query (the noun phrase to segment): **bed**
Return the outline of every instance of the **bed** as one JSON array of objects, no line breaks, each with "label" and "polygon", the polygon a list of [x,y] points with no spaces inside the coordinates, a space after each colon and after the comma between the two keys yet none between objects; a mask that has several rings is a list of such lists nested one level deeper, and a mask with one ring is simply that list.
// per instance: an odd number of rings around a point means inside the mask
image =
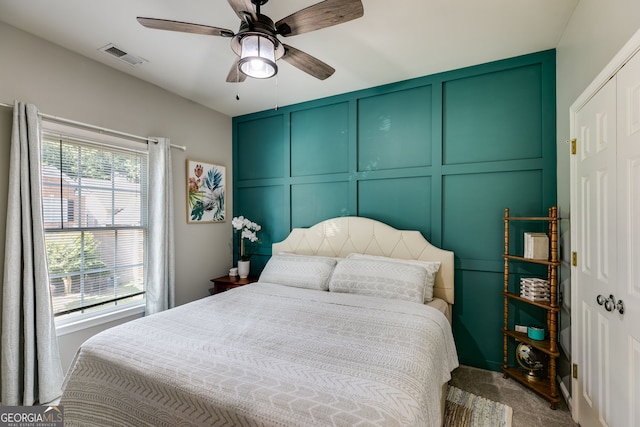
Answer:
[{"label": "bed", "polygon": [[345,217],[328,220],[306,229],[294,229],[285,240],[273,245],[273,254],[257,283],[234,289],[106,330],[83,343],[66,377],[61,403],[64,407],[66,425],[224,426],[247,425],[279,426],[376,425],[438,426],[442,424],[444,389],[458,363],[449,320],[453,298],[453,253],[431,246],[419,232],[398,230],[377,221],[358,217]]}]

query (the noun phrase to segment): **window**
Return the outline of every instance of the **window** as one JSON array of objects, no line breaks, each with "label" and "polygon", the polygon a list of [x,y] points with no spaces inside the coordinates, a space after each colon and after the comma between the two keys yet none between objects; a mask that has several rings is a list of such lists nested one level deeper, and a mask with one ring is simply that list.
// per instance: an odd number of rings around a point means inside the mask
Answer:
[{"label": "window", "polygon": [[46,249],[54,314],[57,319],[76,317],[87,313],[94,314],[107,309],[144,300],[145,255],[147,232],[147,153],[101,141],[99,134],[95,140],[69,136],[56,135],[45,132],[43,136],[42,159],[42,191]]}]

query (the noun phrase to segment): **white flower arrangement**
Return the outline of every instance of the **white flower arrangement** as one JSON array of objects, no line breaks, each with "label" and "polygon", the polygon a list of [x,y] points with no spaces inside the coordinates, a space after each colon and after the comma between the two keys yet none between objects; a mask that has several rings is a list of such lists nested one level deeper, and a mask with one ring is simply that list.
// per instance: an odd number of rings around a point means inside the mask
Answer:
[{"label": "white flower arrangement", "polygon": [[258,241],[257,232],[261,230],[261,226],[256,223],[251,221],[243,216],[242,216],[232,218],[232,224],[234,231],[240,233],[240,260],[246,261],[250,259],[250,255],[246,254],[245,249],[245,239],[251,241],[249,242],[254,243]]}]

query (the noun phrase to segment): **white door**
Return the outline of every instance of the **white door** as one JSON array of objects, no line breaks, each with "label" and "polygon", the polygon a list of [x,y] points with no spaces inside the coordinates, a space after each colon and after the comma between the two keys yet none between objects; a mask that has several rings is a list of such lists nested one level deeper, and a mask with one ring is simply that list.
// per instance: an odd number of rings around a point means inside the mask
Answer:
[{"label": "white door", "polygon": [[618,288],[615,295],[616,299],[621,299],[625,305],[624,315],[614,315],[618,325],[621,345],[616,345],[618,359],[613,369],[622,373],[619,382],[613,383],[612,398],[621,402],[620,413],[620,422],[614,425],[640,426],[640,54],[636,54],[617,74],[618,98],[618,133],[617,144],[618,190],[617,216],[618,232]]},{"label": "white door", "polygon": [[576,227],[576,239],[573,243],[573,249],[578,255],[577,267],[573,267],[572,278],[577,284],[577,305],[572,305],[572,311],[577,311],[577,321],[572,323],[577,330],[577,349],[571,355],[579,367],[578,381],[572,392],[572,399],[578,410],[578,419],[582,427],[605,426],[614,427],[611,423],[611,397],[612,327],[609,313],[597,302],[599,294],[605,297],[616,293],[616,242],[615,238],[616,148],[616,87],[615,78],[607,83],[589,102],[576,113],[575,130],[577,138],[577,147],[572,179],[572,227]]},{"label": "white door", "polygon": [[572,281],[575,280],[576,304],[572,309],[577,311],[574,324],[577,331],[573,357],[579,368],[579,375],[572,394],[578,420],[582,427],[602,426],[615,427],[640,426],[640,54],[637,54],[582,107],[576,112],[574,133],[577,137],[577,148],[572,171],[572,207],[573,249],[578,255],[577,265],[572,272]]}]

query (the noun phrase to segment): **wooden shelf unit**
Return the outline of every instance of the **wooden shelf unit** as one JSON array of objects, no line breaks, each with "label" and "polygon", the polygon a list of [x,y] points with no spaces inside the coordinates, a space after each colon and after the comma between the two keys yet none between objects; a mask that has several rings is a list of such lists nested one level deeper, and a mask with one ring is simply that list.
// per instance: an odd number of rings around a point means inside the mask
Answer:
[{"label": "wooden shelf unit", "polygon": [[[560,400],[556,379],[557,359],[560,355],[557,342],[557,321],[559,309],[557,302],[558,270],[560,264],[558,256],[558,224],[559,220],[556,205],[549,209],[548,217],[510,217],[508,208],[505,209],[504,219],[504,289],[502,293],[504,300],[504,324],[502,329],[504,358],[502,370],[505,378],[512,378],[541,395],[549,401],[551,409],[555,409]],[[511,221],[548,222],[549,252],[549,260],[532,259],[512,254],[509,246]],[[547,278],[550,286],[550,302],[532,301],[522,297],[518,293],[509,292],[510,265],[515,262],[522,262],[538,264],[547,266]],[[531,340],[526,333],[516,332],[509,324],[508,318],[510,306],[514,301],[540,308],[546,312],[547,330],[546,338],[542,340]],[[509,366],[508,357],[508,344],[510,339],[528,344],[534,348],[546,354],[549,362],[546,371],[546,375],[536,380],[528,379],[524,370],[518,367]]]},{"label": "wooden shelf unit", "polygon": [[542,308],[550,310],[559,311],[559,306],[552,307],[550,302],[538,301],[532,301],[528,299],[522,297],[518,294],[503,291],[501,294],[509,298],[527,303]]}]

